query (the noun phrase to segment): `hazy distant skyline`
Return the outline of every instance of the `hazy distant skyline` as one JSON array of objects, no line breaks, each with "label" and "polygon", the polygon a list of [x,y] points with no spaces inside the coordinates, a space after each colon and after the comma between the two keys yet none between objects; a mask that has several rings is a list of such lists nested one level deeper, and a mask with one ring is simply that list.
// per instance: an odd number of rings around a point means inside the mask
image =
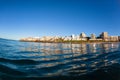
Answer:
[{"label": "hazy distant skyline", "polygon": [[4,38],[13,39],[19,39],[23,37],[27,37],[32,36],[30,37],[47,36],[57,36],[55,35],[63,36],[67,36],[73,34],[80,34],[81,32],[85,32],[88,36],[92,33],[94,33],[98,35],[102,32],[105,31],[109,32],[110,35],[120,35],[120,31],[119,33],[120,27],[120,1],[118,0],[0,0],[0,37]]}]

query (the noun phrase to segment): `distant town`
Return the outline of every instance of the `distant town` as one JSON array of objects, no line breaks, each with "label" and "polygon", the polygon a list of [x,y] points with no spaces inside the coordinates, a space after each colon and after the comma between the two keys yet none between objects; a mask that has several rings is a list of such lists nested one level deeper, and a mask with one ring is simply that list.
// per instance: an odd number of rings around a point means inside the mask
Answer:
[{"label": "distant town", "polygon": [[103,32],[98,36],[94,35],[96,34],[90,34],[92,35],[88,36],[83,32],[82,33],[78,35],[73,35],[75,34],[68,36],[63,36],[65,37],[61,36],[63,37],[59,36],[50,36],[36,37],[32,37],[24,38],[20,39],[20,41],[31,42],[70,42],[74,43],[89,42],[119,42],[120,40],[120,36],[111,36],[107,33],[109,32]]}]

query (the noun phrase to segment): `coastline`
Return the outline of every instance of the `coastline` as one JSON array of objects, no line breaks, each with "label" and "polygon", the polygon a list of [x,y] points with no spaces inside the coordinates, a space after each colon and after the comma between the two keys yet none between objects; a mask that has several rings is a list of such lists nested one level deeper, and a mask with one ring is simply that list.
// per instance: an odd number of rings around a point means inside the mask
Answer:
[{"label": "coastline", "polygon": [[102,42],[106,43],[113,42],[111,43],[116,42],[120,42],[120,36],[112,36],[110,35],[109,37],[108,32],[102,32],[99,36],[95,36],[95,34],[91,34],[91,36],[87,36],[83,31],[80,35],[76,35],[66,36],[49,36],[37,37],[33,37],[21,38],[20,41],[25,42],[35,42],[50,43],[74,43],[78,44],[85,43],[104,43]]},{"label": "coastline", "polygon": [[84,44],[91,43],[119,43],[120,41],[26,41],[18,40],[21,42],[30,42],[43,43],[68,43],[75,44],[79,44],[86,43]]}]

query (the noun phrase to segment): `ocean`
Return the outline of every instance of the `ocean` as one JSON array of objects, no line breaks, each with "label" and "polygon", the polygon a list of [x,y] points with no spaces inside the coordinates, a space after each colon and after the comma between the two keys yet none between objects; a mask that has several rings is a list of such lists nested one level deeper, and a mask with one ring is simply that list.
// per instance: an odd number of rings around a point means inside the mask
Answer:
[{"label": "ocean", "polygon": [[21,42],[12,40],[0,39],[0,80],[120,80],[120,43],[83,43],[79,44],[63,43],[47,43],[27,42]]}]

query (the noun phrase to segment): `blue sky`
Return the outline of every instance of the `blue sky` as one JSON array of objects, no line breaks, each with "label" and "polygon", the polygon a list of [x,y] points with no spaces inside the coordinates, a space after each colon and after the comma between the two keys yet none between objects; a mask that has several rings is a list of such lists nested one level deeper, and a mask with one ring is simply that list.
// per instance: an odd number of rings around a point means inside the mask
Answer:
[{"label": "blue sky", "polygon": [[109,32],[110,35],[120,35],[119,31],[120,29],[120,0],[0,0],[0,37],[4,38],[13,39],[19,39],[23,37],[27,37],[32,36],[32,37],[41,36],[53,36],[57,35],[61,36],[65,36],[73,34],[80,34],[81,32],[85,32],[88,36],[92,33],[96,33],[96,35],[98,35],[102,32],[105,31]]}]

